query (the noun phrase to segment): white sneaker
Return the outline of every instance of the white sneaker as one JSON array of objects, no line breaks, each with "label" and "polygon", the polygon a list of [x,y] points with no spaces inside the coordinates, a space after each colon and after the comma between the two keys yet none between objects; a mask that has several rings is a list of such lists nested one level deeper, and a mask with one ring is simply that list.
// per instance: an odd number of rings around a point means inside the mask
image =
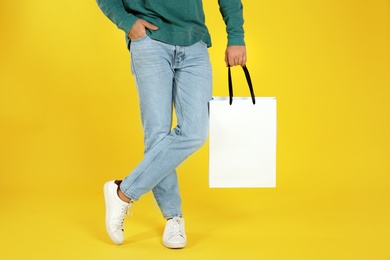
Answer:
[{"label": "white sneaker", "polygon": [[126,203],[120,199],[117,193],[118,186],[120,183],[120,181],[110,181],[104,184],[104,192],[106,211],[106,217],[105,221],[106,227],[107,232],[112,241],[116,244],[122,244],[124,239],[123,237],[124,225],[124,220],[127,213],[132,203]]},{"label": "white sneaker", "polygon": [[175,217],[167,221],[162,240],[163,245],[167,247],[168,248],[183,248],[185,247],[187,242],[186,237],[184,223],[184,219],[179,217]]}]

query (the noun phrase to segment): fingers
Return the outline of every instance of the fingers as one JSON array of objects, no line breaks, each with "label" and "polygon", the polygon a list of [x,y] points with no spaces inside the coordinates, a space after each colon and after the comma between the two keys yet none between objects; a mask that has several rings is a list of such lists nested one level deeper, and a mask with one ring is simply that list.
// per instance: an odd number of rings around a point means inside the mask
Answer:
[{"label": "fingers", "polygon": [[246,50],[245,46],[228,46],[225,53],[225,60],[226,66],[238,66],[236,65],[244,66],[246,63]]},{"label": "fingers", "polygon": [[231,57],[227,56],[227,58],[225,60],[227,66],[238,66],[236,65],[244,66],[246,63],[246,58],[244,54],[243,56]]},{"label": "fingers", "polygon": [[144,20],[141,20],[142,25],[146,28],[147,28],[151,30],[157,30],[158,28],[158,27]]},{"label": "fingers", "polygon": [[155,30],[159,29],[158,28],[158,27],[142,19],[137,19],[130,31],[128,35],[130,39],[134,40],[142,37],[145,36],[146,32],[146,29]]},{"label": "fingers", "polygon": [[229,58],[228,55],[225,59],[226,66],[239,66],[237,65],[244,66],[246,63],[246,58],[244,57]]}]

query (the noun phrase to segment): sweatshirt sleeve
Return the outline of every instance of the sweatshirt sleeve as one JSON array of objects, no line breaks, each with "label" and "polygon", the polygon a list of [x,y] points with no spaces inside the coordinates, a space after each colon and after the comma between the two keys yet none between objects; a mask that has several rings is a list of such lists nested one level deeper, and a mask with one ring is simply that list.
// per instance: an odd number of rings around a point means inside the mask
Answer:
[{"label": "sweatshirt sleeve", "polygon": [[138,18],[134,15],[126,11],[122,0],[96,0],[97,3],[99,7],[102,11],[118,28],[122,30],[128,34],[135,22]]},{"label": "sweatshirt sleeve", "polygon": [[243,23],[244,23],[243,14],[243,8],[241,0],[218,0],[219,5],[220,7],[220,11],[223,17],[223,19],[226,25],[226,31],[228,35],[228,46],[235,45],[245,45]]}]

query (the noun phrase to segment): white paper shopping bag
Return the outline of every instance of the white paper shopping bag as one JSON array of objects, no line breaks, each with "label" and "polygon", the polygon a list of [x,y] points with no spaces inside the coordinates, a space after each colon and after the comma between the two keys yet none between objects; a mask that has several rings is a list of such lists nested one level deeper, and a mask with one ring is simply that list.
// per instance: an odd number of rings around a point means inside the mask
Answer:
[{"label": "white paper shopping bag", "polygon": [[[276,187],[276,132],[277,128],[276,115],[276,97],[255,97],[251,85],[249,73],[245,67],[248,83],[251,89],[252,98],[233,98],[231,84],[229,84],[230,100],[226,97],[215,97],[210,102],[210,118],[209,161],[209,186],[215,188],[223,188]],[[228,81],[231,82],[230,76]]]}]

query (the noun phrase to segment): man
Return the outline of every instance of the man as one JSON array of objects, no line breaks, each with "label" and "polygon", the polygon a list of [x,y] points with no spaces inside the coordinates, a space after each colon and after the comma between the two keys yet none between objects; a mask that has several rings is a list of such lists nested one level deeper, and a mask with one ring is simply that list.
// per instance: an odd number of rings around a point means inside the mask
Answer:
[{"label": "man", "polygon": [[[208,137],[208,104],[212,94],[212,83],[211,66],[207,47],[211,46],[210,36],[205,24],[202,0],[97,0],[99,7],[107,17],[126,33],[126,37],[131,56],[131,69],[136,82],[140,104],[141,117],[144,130],[145,153],[142,162],[122,181],[109,181],[104,186],[106,209],[106,228],[109,236],[114,243],[119,244],[123,243],[123,225],[126,213],[131,205],[147,192],[152,191],[164,217],[167,221],[162,240],[163,245],[169,248],[184,248],[187,242],[181,208],[181,201],[178,184],[176,169],[188,156],[200,148]],[[241,0],[219,0],[220,10],[224,19],[228,36],[228,42],[225,54],[226,66],[245,65],[246,53],[244,38],[242,7]],[[175,108],[178,124],[171,131],[172,113],[172,103]]]}]

